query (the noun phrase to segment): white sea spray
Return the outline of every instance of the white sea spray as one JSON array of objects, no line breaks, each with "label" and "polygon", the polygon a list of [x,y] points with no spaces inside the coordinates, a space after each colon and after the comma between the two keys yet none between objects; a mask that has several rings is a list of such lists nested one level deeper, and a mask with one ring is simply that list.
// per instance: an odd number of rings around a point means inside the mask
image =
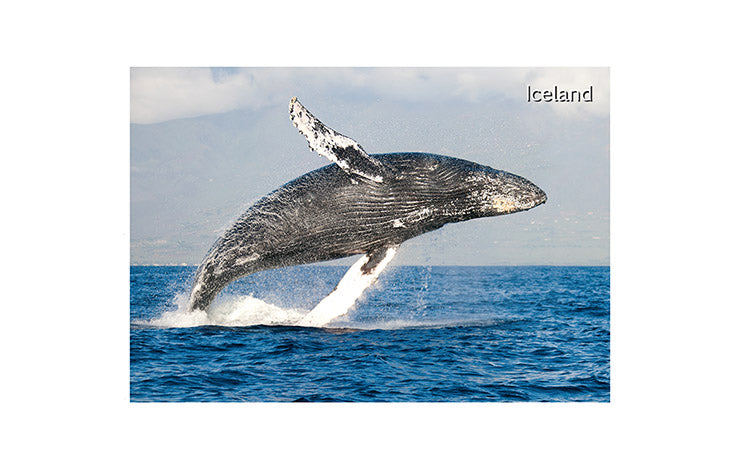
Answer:
[{"label": "white sea spray", "polygon": [[396,253],[396,249],[392,248],[387,251],[382,261],[368,273],[363,273],[361,268],[370,258],[366,255],[360,258],[348,271],[334,290],[310,311],[304,309],[280,307],[249,295],[219,295],[206,310],[190,309],[187,294],[179,294],[172,300],[177,309],[166,311],[159,317],[150,320],[138,321],[139,325],[167,328],[182,328],[204,326],[242,327],[246,326],[266,325],[324,327],[337,318],[347,314],[366,290],[374,283]]}]

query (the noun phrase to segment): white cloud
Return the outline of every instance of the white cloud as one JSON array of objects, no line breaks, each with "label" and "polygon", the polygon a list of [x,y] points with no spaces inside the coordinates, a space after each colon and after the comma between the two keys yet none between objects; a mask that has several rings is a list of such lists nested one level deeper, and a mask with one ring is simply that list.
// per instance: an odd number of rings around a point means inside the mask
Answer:
[{"label": "white cloud", "polygon": [[212,71],[208,68],[132,68],[131,73],[131,121],[135,123],[153,123],[173,119],[225,112],[245,108],[257,108],[271,104],[287,102],[291,96],[309,93],[340,97],[347,94],[356,94],[371,98],[384,98],[412,102],[434,99],[476,102],[488,97],[499,95],[522,101],[526,99],[526,86],[547,88],[556,85],[576,89],[594,86],[594,103],[569,104],[553,103],[547,105],[565,114],[590,114],[602,116],[609,114],[609,71],[605,68],[311,68],[249,68]]},{"label": "white cloud", "polygon": [[247,74],[240,72],[215,82],[209,68],[138,68],[131,70],[131,121],[137,123],[150,123],[179,118],[190,117],[206,114],[223,112],[239,108],[244,102],[244,96],[249,94],[252,86]]}]

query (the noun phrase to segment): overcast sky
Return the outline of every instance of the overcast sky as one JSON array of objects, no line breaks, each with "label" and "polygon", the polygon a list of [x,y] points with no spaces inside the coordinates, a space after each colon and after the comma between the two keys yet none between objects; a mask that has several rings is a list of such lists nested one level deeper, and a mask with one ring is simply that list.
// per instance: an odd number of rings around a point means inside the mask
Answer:
[{"label": "overcast sky", "polygon": [[[255,200],[300,175],[329,163],[309,150],[303,137],[295,130],[288,117],[288,100],[296,95],[308,109],[329,126],[359,142],[370,153],[421,151],[459,157],[522,175],[548,192],[548,203],[527,212],[454,224],[402,244],[394,264],[510,265],[515,264],[609,264],[609,70],[602,68],[519,69],[515,68],[409,68],[135,68],[131,70],[131,258],[132,264],[198,264],[216,238]],[[527,86],[537,89],[561,88],[581,91],[593,85],[594,103],[527,103]]]}]

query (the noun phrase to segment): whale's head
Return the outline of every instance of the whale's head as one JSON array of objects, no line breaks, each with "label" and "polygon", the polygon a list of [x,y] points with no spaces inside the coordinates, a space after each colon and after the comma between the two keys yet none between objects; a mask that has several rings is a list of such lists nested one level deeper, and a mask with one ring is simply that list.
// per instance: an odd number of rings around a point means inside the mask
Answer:
[{"label": "whale's head", "polygon": [[547,198],[546,193],[532,182],[520,176],[511,173],[475,163],[455,158],[440,157],[439,167],[436,171],[440,178],[437,182],[441,192],[447,194],[450,202],[454,220],[459,221],[475,218],[495,216],[513,213],[528,210],[546,202]]},{"label": "whale's head", "polygon": [[473,212],[482,216],[495,216],[528,210],[546,202],[547,198],[546,193],[532,182],[518,175],[483,166],[469,172],[465,180],[469,190],[468,199],[469,205]]}]

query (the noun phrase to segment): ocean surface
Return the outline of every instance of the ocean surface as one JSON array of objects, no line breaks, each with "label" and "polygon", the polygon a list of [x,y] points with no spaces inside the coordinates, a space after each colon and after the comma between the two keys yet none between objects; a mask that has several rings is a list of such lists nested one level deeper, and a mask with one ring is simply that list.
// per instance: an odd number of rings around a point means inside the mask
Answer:
[{"label": "ocean surface", "polygon": [[130,401],[135,402],[506,402],[514,401],[557,402],[610,401],[610,267],[450,267],[390,266],[348,313],[321,329],[294,325],[330,292],[348,269],[340,266],[308,265],[256,273],[229,285],[206,312],[187,312],[186,302],[196,267],[131,266],[130,271]]}]

